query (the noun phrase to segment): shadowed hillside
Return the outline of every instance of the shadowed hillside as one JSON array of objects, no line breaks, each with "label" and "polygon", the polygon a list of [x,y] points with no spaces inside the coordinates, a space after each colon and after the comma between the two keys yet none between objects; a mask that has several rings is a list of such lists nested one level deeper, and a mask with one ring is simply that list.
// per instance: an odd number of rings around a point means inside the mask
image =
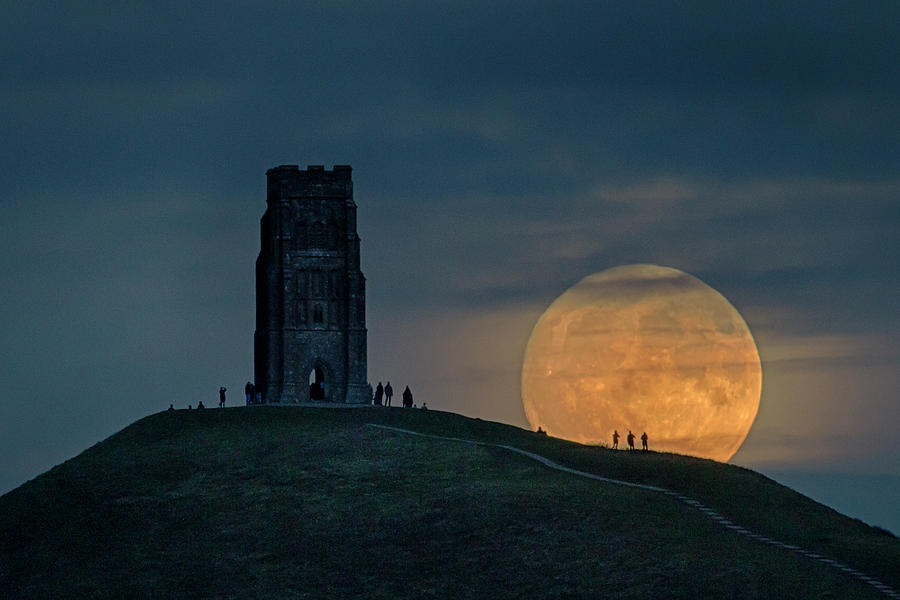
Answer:
[{"label": "shadowed hillside", "polygon": [[563,598],[586,597],[651,598],[885,598],[876,589],[823,564],[733,533],[696,510],[664,494],[579,478],[552,470],[508,450],[412,436],[367,426],[375,422],[427,433],[507,444],[541,454],[564,465],[609,477],[660,486],[691,496],[747,529],[831,557],[899,589],[900,541],[884,532],[844,516],[749,470],[671,454],[619,452],[569,443],[508,426],[435,411],[372,408],[342,409],[253,407],[162,413],[149,416],[0,498],[0,596],[40,598],[312,598],[335,597],[416,598]]}]

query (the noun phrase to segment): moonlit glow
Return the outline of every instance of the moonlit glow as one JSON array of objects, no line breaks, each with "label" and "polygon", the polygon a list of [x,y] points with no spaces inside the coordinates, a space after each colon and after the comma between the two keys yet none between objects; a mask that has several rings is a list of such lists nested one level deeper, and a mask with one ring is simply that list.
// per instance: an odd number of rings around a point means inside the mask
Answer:
[{"label": "moonlit glow", "polygon": [[628,265],[589,275],[562,295],[541,315],[528,341],[522,372],[522,398],[527,419],[533,428],[541,427],[551,435],[583,443],[610,442],[614,429],[620,433],[622,448],[629,429],[638,437],[646,430],[651,449],[676,452],[726,461],[739,449],[753,423],[760,403],[761,369],[756,346],[744,319],[722,295],[691,275],[675,269],[651,265]]}]

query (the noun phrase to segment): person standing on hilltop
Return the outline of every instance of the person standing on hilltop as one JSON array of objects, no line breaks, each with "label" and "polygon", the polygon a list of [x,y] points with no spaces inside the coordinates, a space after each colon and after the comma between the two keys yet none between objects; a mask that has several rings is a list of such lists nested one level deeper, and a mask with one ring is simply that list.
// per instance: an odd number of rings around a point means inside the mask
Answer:
[{"label": "person standing on hilltop", "polygon": [[225,406],[226,396],[226,388],[224,387],[220,387],[219,392],[219,407],[221,408]]},{"label": "person standing on hilltop", "polygon": [[376,387],[374,397],[374,403],[377,407],[382,405],[382,401],[384,390],[382,383],[379,381]]},{"label": "person standing on hilltop", "polygon": [[254,394],[255,388],[252,382],[248,381],[245,386],[246,405],[249,406],[253,403],[254,398]]},{"label": "person standing on hilltop", "polygon": [[413,396],[409,386],[406,386],[402,394],[403,406],[408,408],[413,406]]},{"label": "person standing on hilltop", "polygon": [[635,450],[634,442],[635,440],[635,435],[631,432],[633,431],[629,430],[627,438],[627,442],[630,450]]},{"label": "person standing on hilltop", "polygon": [[613,442],[612,449],[618,449],[619,434],[618,434],[617,430],[614,430],[612,437]]},{"label": "person standing on hilltop", "polygon": [[393,393],[393,389],[389,380],[384,388],[385,402],[385,406],[391,406],[391,404]]},{"label": "person standing on hilltop", "polygon": [[646,432],[643,432],[641,437],[642,445],[642,450],[647,451],[648,449],[648,437]]}]

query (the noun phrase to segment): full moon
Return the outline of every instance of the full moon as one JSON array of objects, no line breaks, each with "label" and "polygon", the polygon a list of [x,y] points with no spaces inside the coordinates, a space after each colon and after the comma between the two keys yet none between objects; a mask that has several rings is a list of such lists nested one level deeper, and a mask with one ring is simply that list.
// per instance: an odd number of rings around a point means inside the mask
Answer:
[{"label": "full moon", "polygon": [[722,295],[690,274],[671,268],[643,264],[617,267],[587,276],[556,299],[537,321],[527,344],[522,372],[522,399],[527,420],[534,429],[539,427],[554,436],[588,444],[611,443],[614,429],[621,435],[620,448],[625,446],[629,429],[639,438],[646,431],[651,450],[667,451],[726,461],[734,455],[748,434],[758,410],[761,390],[761,367],[755,342],[742,316]]}]

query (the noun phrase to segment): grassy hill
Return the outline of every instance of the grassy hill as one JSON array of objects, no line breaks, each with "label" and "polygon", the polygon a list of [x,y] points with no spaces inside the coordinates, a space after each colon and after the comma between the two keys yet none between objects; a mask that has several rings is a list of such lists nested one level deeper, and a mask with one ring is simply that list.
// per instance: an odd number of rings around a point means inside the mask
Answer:
[{"label": "grassy hill", "polygon": [[429,433],[507,444],[542,454],[559,463],[601,475],[660,486],[689,495],[750,530],[835,558],[897,589],[900,585],[900,542],[891,535],[844,516],[752,471],[710,461],[668,454],[613,451],[570,443],[505,425],[434,411],[373,408],[347,409],[253,407],[160,413],[143,419],[0,498],[0,596],[31,598],[580,598],[883,598],[876,589],[816,561],[738,535],[677,500],[659,493],[588,480],[552,470],[507,450],[412,436],[368,426],[378,423]]}]

